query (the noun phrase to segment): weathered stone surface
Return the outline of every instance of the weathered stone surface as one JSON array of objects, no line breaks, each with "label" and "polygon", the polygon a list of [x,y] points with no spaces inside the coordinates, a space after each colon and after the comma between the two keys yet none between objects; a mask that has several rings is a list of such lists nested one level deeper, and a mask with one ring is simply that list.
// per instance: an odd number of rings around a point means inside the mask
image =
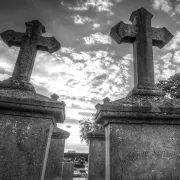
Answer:
[{"label": "weathered stone surface", "polygon": [[109,160],[106,165],[107,166],[106,173],[106,180],[117,180],[121,179],[126,180],[162,180],[166,179],[173,180],[180,180],[180,174],[179,170],[180,166],[180,150],[179,146],[180,142],[180,125],[162,125],[134,124],[108,124],[106,127],[106,134],[107,140],[109,137],[109,144],[106,150],[106,158]]},{"label": "weathered stone surface", "polygon": [[4,81],[0,82],[0,87],[28,90],[34,91],[34,88],[29,82],[32,72],[36,55],[38,50],[49,51],[47,52],[52,53],[60,49],[60,43],[53,37],[46,37],[40,36],[45,32],[45,28],[39,21],[35,20],[25,23],[26,27],[26,32],[24,33],[16,32],[12,30],[8,30],[0,34],[5,43],[9,46],[16,46],[20,47],[20,51],[16,62],[12,77]]},{"label": "weathered stone surface", "polygon": [[133,25],[128,25],[121,22],[112,29],[111,34],[118,43],[127,42],[133,43],[134,47],[134,58],[135,80],[135,88],[124,98],[113,101],[105,100],[103,105],[99,104],[96,106],[97,110],[95,117],[96,123],[101,124],[105,127],[106,149],[105,153],[106,161],[106,180],[117,180],[121,179],[126,180],[180,180],[180,174],[178,170],[180,167],[180,153],[179,149],[180,133],[179,129],[180,123],[180,101],[171,99],[164,97],[165,93],[155,88],[154,83],[154,77],[152,49],[152,44],[161,48],[173,37],[166,29],[151,28],[151,21],[152,15],[143,8],[142,8],[132,13],[130,20]]},{"label": "weathered stone surface", "polygon": [[116,180],[120,179],[129,180],[143,180],[145,179],[150,180],[154,179],[156,180],[169,179],[176,180],[180,179],[180,175],[177,169],[180,167],[179,159],[180,155],[179,146],[180,133],[179,129],[180,123],[180,101],[166,98],[162,96],[129,95],[125,98],[107,103],[102,105],[99,104],[97,113],[96,114],[96,122],[104,125],[106,132],[106,150],[105,154],[106,160],[106,180]]},{"label": "weathered stone surface", "polygon": [[[126,24],[122,21],[112,28],[110,34],[113,39],[119,44],[124,43],[132,43],[133,45],[134,68],[134,85],[139,89],[156,89],[154,85],[154,76],[153,55],[152,46],[156,46],[160,48],[161,48],[169,42],[172,38],[173,37],[171,33],[165,28],[155,28],[151,27],[151,17],[152,19],[153,15],[143,8],[140,8],[132,13],[130,19],[132,23],[132,25],[128,24]],[[141,93],[141,90],[139,90],[139,93]]]},{"label": "weathered stone surface", "polygon": [[62,180],[73,180],[74,165],[74,163],[72,162],[64,162],[63,165],[63,171]]},{"label": "weathered stone surface", "polygon": [[0,89],[0,156],[0,179],[15,180],[37,180],[44,179],[46,163],[53,129],[55,122],[63,122],[65,117],[64,108],[64,103],[55,101],[53,100],[38,94],[33,91],[24,91],[15,89],[11,89]]},{"label": "weathered stone surface", "polygon": [[58,95],[54,93],[54,94],[51,95],[51,97],[52,99],[57,101],[59,97]]},{"label": "weathered stone surface", "polygon": [[99,104],[96,115],[96,122],[104,125],[108,122],[129,123],[154,123],[161,124],[165,123],[172,124],[180,124],[179,117],[180,119],[180,101],[175,99],[171,99],[161,96],[154,96],[134,95],[128,95],[127,97],[104,104],[101,105]]},{"label": "weathered stone surface", "polygon": [[61,180],[62,178],[62,164],[64,156],[64,152],[65,140],[66,139],[69,137],[70,133],[61,129],[56,127],[53,132],[50,147],[47,162],[45,177],[45,180]]},{"label": "weathered stone surface", "polygon": [[36,118],[32,116],[28,117],[14,115],[0,114],[0,172],[0,179],[11,180],[40,180],[43,176],[43,170],[46,163],[44,160],[45,155],[48,150],[47,144],[49,143],[53,128],[53,124],[51,119]]},{"label": "weathered stone surface", "polygon": [[88,161],[89,165],[88,174],[88,180],[105,180],[105,133],[104,129],[100,129],[102,130],[95,130],[87,134],[87,138],[88,138],[90,142],[89,145],[89,156]]}]

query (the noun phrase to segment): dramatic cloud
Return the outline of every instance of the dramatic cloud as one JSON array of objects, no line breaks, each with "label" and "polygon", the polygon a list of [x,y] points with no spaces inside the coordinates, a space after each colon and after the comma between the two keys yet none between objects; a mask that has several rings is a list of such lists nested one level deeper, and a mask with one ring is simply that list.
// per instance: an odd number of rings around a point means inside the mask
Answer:
[{"label": "dramatic cloud", "polygon": [[180,31],[177,31],[174,36],[173,38],[165,47],[166,50],[173,50],[180,49]]},{"label": "dramatic cloud", "polygon": [[92,45],[93,44],[94,46],[95,43],[106,44],[111,44],[112,42],[111,37],[110,39],[109,35],[104,35],[100,32],[96,32],[98,33],[92,34],[88,37],[84,37],[83,39],[84,39],[86,45]]},{"label": "dramatic cloud", "polygon": [[173,59],[173,62],[178,63],[180,63],[180,51],[175,51]]},{"label": "dramatic cloud", "polygon": [[93,30],[94,30],[100,27],[100,24],[96,23],[94,23],[93,26]]},{"label": "dramatic cloud", "polygon": [[171,0],[153,0],[152,2],[154,3],[152,5],[155,10],[161,10],[167,13],[172,16],[173,15],[175,14],[172,12],[173,7],[172,9],[172,5],[170,1]]},{"label": "dramatic cloud", "polygon": [[110,1],[112,0],[89,0],[81,1],[83,0],[79,1],[78,1],[76,6],[74,7],[71,6],[67,7],[71,10],[76,11],[85,11],[89,10],[90,6],[91,7],[95,8],[97,12],[109,12],[111,16],[114,13],[111,11],[111,7],[115,5]]},{"label": "dramatic cloud", "polygon": [[77,24],[83,24],[87,22],[93,22],[94,20],[88,17],[83,17],[79,15],[75,15],[77,16],[72,16],[73,20],[74,18],[74,23]]},{"label": "dramatic cloud", "polygon": [[[26,1],[15,3],[8,0],[1,4],[1,11],[0,21],[2,25],[0,28],[1,32],[10,29],[21,32],[25,32],[24,22],[27,22],[33,19],[39,19],[46,28],[47,33],[44,36],[54,36],[61,44],[61,50],[51,54],[47,52],[38,51],[35,62],[31,78],[31,82],[38,93],[48,97],[54,93],[59,95],[59,101],[64,101],[66,105],[66,119],[64,123],[57,126],[70,132],[71,136],[66,141],[66,150],[73,149],[79,152],[87,152],[88,148],[85,144],[81,144],[79,136],[79,120],[86,118],[91,118],[96,111],[94,106],[98,103],[102,103],[102,99],[108,96],[111,100],[115,100],[125,97],[129,91],[133,88],[133,64],[132,45],[126,44],[118,45],[109,35],[110,29],[121,20],[125,22],[129,19],[131,12],[143,6],[148,9],[154,16],[152,24],[162,27],[165,26],[174,34],[174,38],[161,50],[153,47],[154,55],[156,82],[160,79],[165,79],[174,74],[180,72],[179,64],[180,62],[180,33],[177,23],[171,19],[176,18],[180,11],[180,1],[173,4],[171,0],[150,0],[133,0],[133,2],[122,0],[78,0],[50,1],[46,0],[40,1]],[[0,38],[0,80],[8,78],[12,72],[19,52],[19,48],[13,47],[8,47]],[[148,8],[152,5],[157,12],[155,13]]]},{"label": "dramatic cloud", "polygon": [[156,10],[161,10],[166,13],[170,16],[171,16],[174,21],[178,24],[180,23],[179,19],[180,18],[175,16],[178,16],[180,13],[180,1],[178,0],[151,0],[152,2],[152,7]]}]

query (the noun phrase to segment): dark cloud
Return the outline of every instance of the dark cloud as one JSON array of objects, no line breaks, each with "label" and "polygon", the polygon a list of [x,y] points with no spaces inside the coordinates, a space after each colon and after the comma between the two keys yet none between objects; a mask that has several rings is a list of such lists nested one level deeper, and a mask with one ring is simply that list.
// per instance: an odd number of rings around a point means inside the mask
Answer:
[{"label": "dark cloud", "polygon": [[6,74],[11,75],[11,72],[6,71],[6,68],[0,66],[0,74]]}]

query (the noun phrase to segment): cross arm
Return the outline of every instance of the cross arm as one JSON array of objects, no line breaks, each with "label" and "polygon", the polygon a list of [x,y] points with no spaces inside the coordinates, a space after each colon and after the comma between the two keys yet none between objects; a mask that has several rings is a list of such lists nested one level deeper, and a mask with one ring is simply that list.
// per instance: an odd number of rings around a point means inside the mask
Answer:
[{"label": "cross arm", "polygon": [[24,33],[16,32],[12,30],[8,30],[0,34],[2,39],[3,39],[3,40],[9,47],[14,46],[20,46],[22,42],[24,35]]},{"label": "cross arm", "polygon": [[152,33],[151,31],[152,39],[153,46],[158,46],[156,47],[163,48],[173,37],[173,35],[164,27],[162,28],[152,28]]},{"label": "cross arm", "polygon": [[128,24],[125,24],[125,23],[121,21],[122,22],[120,22],[111,29],[110,36],[119,44],[124,43],[122,42],[127,43],[132,43],[134,42],[136,37],[137,31],[138,30],[136,26]]},{"label": "cross arm", "polygon": [[41,36],[38,41],[37,46],[38,50],[47,51],[50,53],[52,53],[59,50],[61,46],[59,42],[53,37],[45,37]]}]

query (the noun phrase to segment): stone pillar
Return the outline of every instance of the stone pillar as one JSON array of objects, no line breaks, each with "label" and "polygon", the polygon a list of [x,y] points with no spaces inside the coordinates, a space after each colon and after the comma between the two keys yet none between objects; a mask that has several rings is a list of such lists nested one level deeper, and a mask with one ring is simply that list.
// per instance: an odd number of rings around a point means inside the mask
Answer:
[{"label": "stone pillar", "polygon": [[48,156],[47,164],[46,169],[45,180],[61,180],[62,178],[62,164],[64,157],[64,153],[65,139],[67,139],[69,137],[70,133],[61,129],[56,127],[53,132]]},{"label": "stone pillar", "polygon": [[7,88],[0,88],[0,179],[11,180],[44,180],[45,170],[50,143],[54,125],[57,122],[61,123],[65,120],[65,115],[64,110],[65,104],[61,102],[54,101],[51,99],[38,94],[34,91],[27,91],[15,89]]},{"label": "stone pillar", "polygon": [[72,162],[63,162],[63,169],[62,180],[73,180],[74,167],[74,163]]},{"label": "stone pillar", "polygon": [[88,164],[89,162],[88,171],[88,180],[105,180],[105,133],[104,129],[100,129],[102,130],[96,130],[92,131],[87,134],[87,138],[89,139],[89,153]]},{"label": "stone pillar", "polygon": [[98,109],[96,115],[96,123],[101,124],[105,127],[106,149],[105,147],[106,167],[106,180],[117,180],[121,179],[130,180],[162,180],[166,179],[173,180],[180,180],[180,174],[179,170],[180,166],[180,109],[179,107],[180,101],[176,100],[168,99],[162,96],[155,96],[137,95],[130,94],[126,98],[100,105],[98,105]]}]

